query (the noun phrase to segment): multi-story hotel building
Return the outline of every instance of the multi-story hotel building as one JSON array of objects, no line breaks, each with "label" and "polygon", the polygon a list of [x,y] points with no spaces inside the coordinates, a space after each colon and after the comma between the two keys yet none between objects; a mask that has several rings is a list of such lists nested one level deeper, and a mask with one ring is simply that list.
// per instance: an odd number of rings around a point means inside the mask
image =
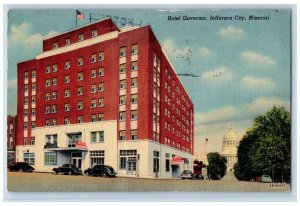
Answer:
[{"label": "multi-story hotel building", "polygon": [[16,161],[28,161],[38,171],[52,171],[52,169],[65,163],[73,163],[83,170],[96,164],[103,164],[112,166],[120,176],[154,177],[155,173],[160,177],[168,178],[177,177],[182,170],[192,168],[194,145],[193,112],[193,104],[190,98],[166,54],[149,26],[137,27],[131,27],[120,29],[108,18],[47,38],[43,40],[43,52],[31,60],[18,64],[18,130],[16,152]]}]

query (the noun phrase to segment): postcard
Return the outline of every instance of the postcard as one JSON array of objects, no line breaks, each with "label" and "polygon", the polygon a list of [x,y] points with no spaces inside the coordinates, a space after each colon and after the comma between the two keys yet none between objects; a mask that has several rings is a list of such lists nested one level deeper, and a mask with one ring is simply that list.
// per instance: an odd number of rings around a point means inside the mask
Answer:
[{"label": "postcard", "polygon": [[8,37],[7,131],[7,191],[12,192],[208,192],[291,192],[291,74],[292,68],[291,9],[213,9],[86,9],[81,7],[72,9],[13,9],[8,12]]}]

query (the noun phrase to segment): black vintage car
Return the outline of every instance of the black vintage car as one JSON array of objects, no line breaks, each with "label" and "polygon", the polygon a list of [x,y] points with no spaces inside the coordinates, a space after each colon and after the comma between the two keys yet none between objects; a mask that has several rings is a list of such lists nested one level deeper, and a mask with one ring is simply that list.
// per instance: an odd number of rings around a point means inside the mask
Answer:
[{"label": "black vintage car", "polygon": [[94,165],[94,167],[92,168],[88,168],[88,169],[84,171],[84,175],[90,176],[94,176],[109,177],[116,177],[116,173],[114,169],[110,166],[106,165]]},{"label": "black vintage car", "polygon": [[81,169],[76,167],[75,165],[71,164],[63,164],[63,165],[62,167],[54,168],[53,169],[53,174],[61,174],[76,175],[80,175],[82,174],[82,170]]},{"label": "black vintage car", "polygon": [[18,162],[14,163],[8,166],[8,170],[11,171],[26,172],[33,172],[33,170],[36,170],[34,168],[27,163],[25,162]]}]

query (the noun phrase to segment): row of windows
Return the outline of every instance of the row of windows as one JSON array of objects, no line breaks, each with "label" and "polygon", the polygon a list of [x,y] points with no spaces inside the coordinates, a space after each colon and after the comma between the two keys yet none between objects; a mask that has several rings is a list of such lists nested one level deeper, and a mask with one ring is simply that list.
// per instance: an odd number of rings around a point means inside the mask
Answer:
[{"label": "row of windows", "polygon": [[[138,118],[138,111],[136,110],[131,110],[131,120],[137,120]],[[126,119],[126,113],[124,110],[123,112],[119,112],[119,120],[121,121],[125,121]]]},{"label": "row of windows", "polygon": [[[34,129],[36,128],[36,123],[37,122],[33,121],[31,123],[31,128]],[[28,128],[28,123],[26,122],[24,122],[24,130],[27,130]]]},{"label": "row of windows", "polygon": [[[131,102],[132,104],[136,104],[138,101],[138,94],[131,94]],[[126,104],[126,95],[123,95],[119,97],[119,104],[122,105]]]},{"label": "row of windows", "polygon": [[[31,140],[30,144],[33,145],[35,145],[35,137],[33,136],[29,139]],[[24,137],[23,143],[24,145],[28,145],[29,141],[28,143],[28,137]]]},{"label": "row of windows", "polygon": [[[34,95],[32,96],[31,97],[31,103],[34,104],[36,103],[36,96]],[[29,100],[28,96],[25,96],[24,99],[24,105],[27,105],[28,103],[28,98]]]},{"label": "row of windows", "polygon": [[[32,70],[31,76],[32,78],[36,78],[36,70]],[[24,79],[27,80],[29,76],[29,72],[25,72],[24,75]]]},{"label": "row of windows", "polygon": [[173,140],[171,144],[171,142],[170,138],[166,137],[165,140],[165,144],[171,146],[172,146],[178,149],[183,151],[190,152],[190,149],[189,148],[182,145],[180,143]]},{"label": "row of windows", "polygon": [[[35,91],[36,89],[36,83],[32,83],[31,88],[32,91]],[[25,84],[24,87],[24,91],[27,92],[29,91],[28,86],[28,84]]]}]

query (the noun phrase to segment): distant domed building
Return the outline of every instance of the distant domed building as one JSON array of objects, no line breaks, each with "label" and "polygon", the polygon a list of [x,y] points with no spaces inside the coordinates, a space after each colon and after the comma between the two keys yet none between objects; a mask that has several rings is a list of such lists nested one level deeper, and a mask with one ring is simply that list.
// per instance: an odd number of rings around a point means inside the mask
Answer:
[{"label": "distant domed building", "polygon": [[235,163],[237,162],[237,148],[239,144],[240,139],[238,133],[236,132],[231,128],[229,130],[224,136],[222,144],[222,148],[219,154],[227,159],[227,169],[228,171],[232,171]]}]

